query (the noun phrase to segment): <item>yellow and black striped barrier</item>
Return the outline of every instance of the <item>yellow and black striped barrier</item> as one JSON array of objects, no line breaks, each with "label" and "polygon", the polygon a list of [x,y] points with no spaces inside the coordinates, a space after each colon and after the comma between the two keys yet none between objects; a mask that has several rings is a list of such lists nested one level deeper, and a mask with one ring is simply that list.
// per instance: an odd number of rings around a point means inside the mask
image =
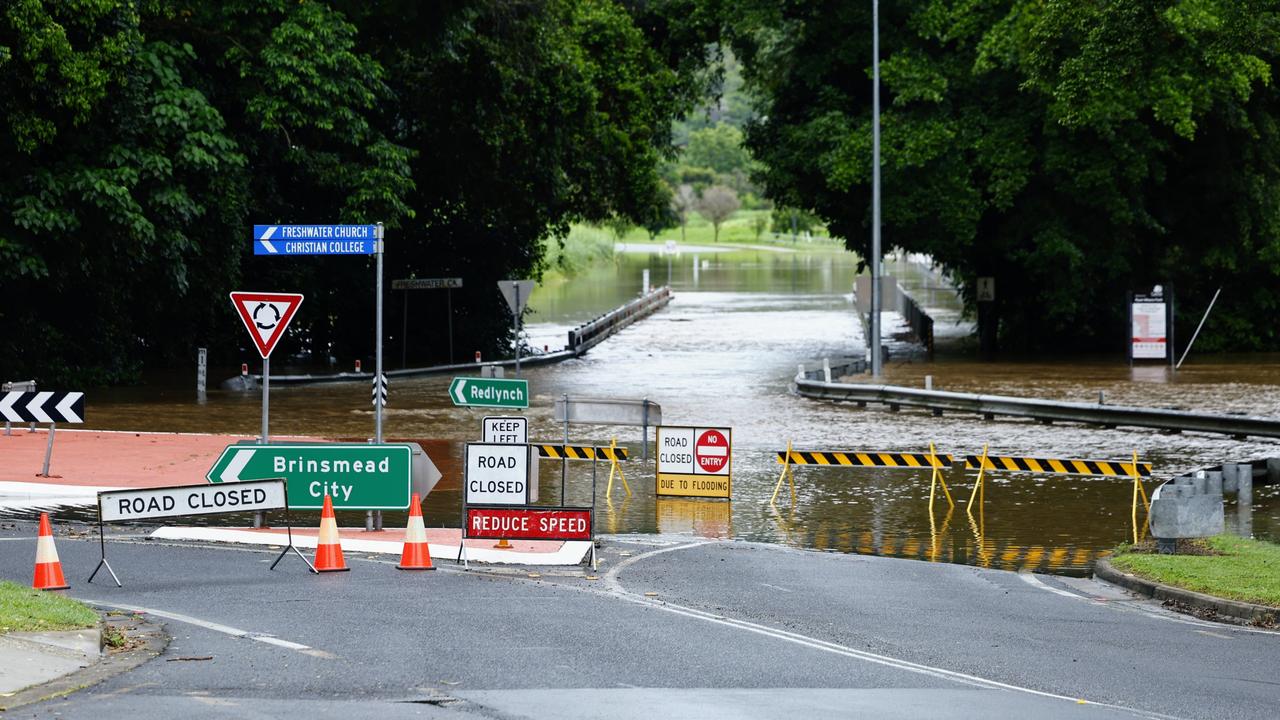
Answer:
[{"label": "yellow and black striped barrier", "polygon": [[777,451],[776,456],[777,463],[801,465],[861,467],[918,468],[949,468],[953,461],[952,455],[943,454],[931,455],[927,453],[896,453],[845,451],[793,451]]},{"label": "yellow and black striped barrier", "polygon": [[536,444],[540,458],[580,460],[603,460],[624,461],[628,460],[628,450],[624,447],[563,445],[547,444]]},{"label": "yellow and black striped barrier", "polygon": [[[1027,472],[1132,478],[1134,474],[1134,463],[1128,462],[1105,460],[1061,459],[987,455],[984,462],[982,456],[968,454],[965,458],[965,468],[972,470]],[[1150,477],[1153,466],[1149,463],[1137,463],[1138,477]]]}]

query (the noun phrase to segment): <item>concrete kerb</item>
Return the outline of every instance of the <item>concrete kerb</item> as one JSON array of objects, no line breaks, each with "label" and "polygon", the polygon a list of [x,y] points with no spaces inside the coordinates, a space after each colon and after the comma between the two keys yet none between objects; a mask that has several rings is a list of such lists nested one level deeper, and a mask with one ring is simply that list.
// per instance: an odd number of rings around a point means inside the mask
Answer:
[{"label": "concrete kerb", "polygon": [[119,651],[109,651],[101,655],[99,660],[83,668],[22,689],[9,696],[0,697],[0,712],[6,712],[33,703],[53,699],[100,683],[117,675],[127,672],[160,655],[167,647],[172,637],[161,626],[141,615],[124,615],[98,610],[103,619],[100,630],[110,630],[123,633],[131,646]]},{"label": "concrete kerb", "polygon": [[1223,598],[1171,586],[1152,581],[1118,570],[1105,559],[1099,558],[1096,563],[1094,571],[1097,578],[1153,599],[1180,604],[1189,608],[1263,626],[1275,624],[1280,615],[1280,609],[1251,603]]}]

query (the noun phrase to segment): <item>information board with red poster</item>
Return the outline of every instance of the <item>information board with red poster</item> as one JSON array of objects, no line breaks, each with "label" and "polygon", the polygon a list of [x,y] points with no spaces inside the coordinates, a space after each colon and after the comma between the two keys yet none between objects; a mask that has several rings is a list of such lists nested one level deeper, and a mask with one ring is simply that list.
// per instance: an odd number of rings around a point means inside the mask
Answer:
[{"label": "information board with red poster", "polygon": [[657,431],[656,495],[720,498],[731,498],[732,428],[660,426]]}]

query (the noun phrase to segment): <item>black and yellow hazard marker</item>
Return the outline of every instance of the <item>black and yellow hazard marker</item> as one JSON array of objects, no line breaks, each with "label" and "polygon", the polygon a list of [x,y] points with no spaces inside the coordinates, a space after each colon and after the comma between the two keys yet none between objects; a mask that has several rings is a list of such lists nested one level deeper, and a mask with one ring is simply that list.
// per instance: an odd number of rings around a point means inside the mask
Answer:
[{"label": "black and yellow hazard marker", "polygon": [[953,463],[952,455],[941,454],[932,456],[928,453],[896,453],[853,451],[791,451],[776,452],[776,461],[781,464],[829,466],[906,468],[947,468]]},{"label": "black and yellow hazard marker", "polygon": [[606,460],[627,461],[629,456],[627,448],[614,446],[606,447],[544,444],[536,444],[540,458],[579,460]]},{"label": "black and yellow hazard marker", "polygon": [[[968,455],[965,459],[965,469],[974,470],[1023,472],[1133,478],[1135,463],[1129,462],[1105,460],[1062,459],[988,455],[984,457],[976,455]],[[1150,477],[1152,470],[1151,463],[1137,463],[1137,474],[1141,477]]]}]

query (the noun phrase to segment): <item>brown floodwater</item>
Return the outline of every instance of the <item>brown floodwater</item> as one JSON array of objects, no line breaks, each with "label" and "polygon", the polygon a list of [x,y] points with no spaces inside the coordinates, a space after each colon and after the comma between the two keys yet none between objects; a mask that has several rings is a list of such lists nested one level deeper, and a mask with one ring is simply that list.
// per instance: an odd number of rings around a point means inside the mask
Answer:
[{"label": "brown floodwater", "polygon": [[[1280,443],[1264,440],[1053,424],[888,410],[805,400],[790,392],[797,363],[862,353],[862,330],[853,312],[849,289],[856,271],[856,257],[839,252],[705,251],[672,257],[673,303],[662,312],[621,332],[580,359],[524,371],[531,385],[531,439],[558,442],[564,430],[552,420],[552,402],[561,395],[649,399],[661,405],[665,423],[675,425],[723,425],[733,427],[733,500],[721,501],[654,497],[653,463],[641,461],[639,428],[573,425],[571,441],[626,444],[636,459],[624,465],[631,497],[617,483],[611,498],[603,494],[608,467],[598,466],[596,531],[603,533],[680,533],[771,542],[821,550],[880,554],[1000,567],[1083,573],[1098,555],[1129,539],[1132,486],[1129,480],[992,473],[981,510],[965,511],[974,474],[951,470],[945,477],[956,504],[950,511],[941,494],[929,512],[930,475],[926,471],[797,467],[795,503],[787,490],[768,503],[780,470],[774,455],[791,441],[797,450],[868,450],[927,452],[932,441],[940,453],[977,454],[987,444],[992,453],[1094,459],[1140,458],[1153,463],[1157,478],[1222,462],[1280,455]],[[939,389],[1096,401],[1101,390],[1110,403],[1280,416],[1280,356],[1194,357],[1176,375],[1163,367],[1130,368],[1121,356],[990,363],[955,358],[888,362],[885,383],[921,386],[928,374]],[[260,396],[211,390],[204,404],[194,398],[194,371],[154,376],[142,387],[94,391],[89,395],[87,428],[253,434],[259,430]],[[450,377],[393,380],[384,422],[386,438],[420,441],[445,475],[425,504],[428,524],[457,526],[460,514],[460,466],[464,442],[479,440],[482,411],[454,407],[446,394]],[[667,280],[666,256],[625,252],[617,261],[533,294],[529,334],[535,345],[563,345],[564,330],[636,295],[646,266],[655,283]],[[368,384],[362,383],[272,388],[271,432],[363,440],[374,431]],[[1280,487],[1257,487],[1245,532],[1280,541]],[[567,468],[566,504],[587,504],[592,498],[592,464],[577,461]],[[926,273],[915,272],[905,284],[955,313],[954,299]],[[559,462],[540,463],[540,496],[546,504],[560,500]],[[1227,499],[1228,528],[1237,528],[1237,508]],[[210,370],[211,387],[235,370]],[[404,514],[386,513],[387,526],[404,523]],[[443,334],[414,341],[441,342]],[[340,521],[359,524],[354,513]]]}]

